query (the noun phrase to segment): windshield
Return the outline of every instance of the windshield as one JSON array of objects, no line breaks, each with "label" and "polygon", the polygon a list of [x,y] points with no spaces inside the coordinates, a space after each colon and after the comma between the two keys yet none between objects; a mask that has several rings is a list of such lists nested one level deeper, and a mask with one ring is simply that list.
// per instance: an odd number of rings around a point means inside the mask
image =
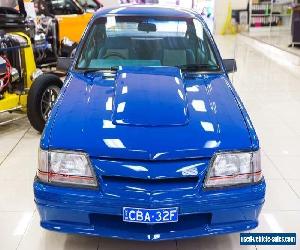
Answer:
[{"label": "windshield", "polygon": [[185,66],[188,70],[190,65],[195,70],[200,66],[207,71],[220,69],[206,32],[201,22],[196,19],[185,19],[158,17],[145,17],[137,16],[133,17],[125,16],[109,16],[111,17],[97,19],[91,28],[83,46],[76,64],[76,68],[83,70],[100,69],[121,66],[174,66],[181,67]]}]

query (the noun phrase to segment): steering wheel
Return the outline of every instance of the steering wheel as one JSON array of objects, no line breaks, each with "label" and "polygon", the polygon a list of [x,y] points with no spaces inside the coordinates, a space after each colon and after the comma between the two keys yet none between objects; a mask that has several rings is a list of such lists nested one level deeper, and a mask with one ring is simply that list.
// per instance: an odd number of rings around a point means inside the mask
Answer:
[{"label": "steering wheel", "polygon": [[104,58],[102,59],[106,59],[112,57],[117,57],[121,59],[125,59],[124,60],[127,58],[121,54],[117,52],[110,52],[110,53],[102,57]]}]

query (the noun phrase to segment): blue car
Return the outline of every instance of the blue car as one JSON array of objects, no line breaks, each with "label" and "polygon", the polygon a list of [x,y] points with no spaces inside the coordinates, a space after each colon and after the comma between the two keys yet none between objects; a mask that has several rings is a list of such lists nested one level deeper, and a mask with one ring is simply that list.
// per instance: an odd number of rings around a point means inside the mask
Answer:
[{"label": "blue car", "polygon": [[41,138],[38,169],[34,184],[34,195],[43,228],[61,232],[146,241],[153,241],[223,234],[253,229],[258,226],[258,217],[263,206],[266,186],[261,169],[259,142],[248,115],[229,79],[228,73],[235,71],[235,60],[222,60],[207,26],[199,14],[177,8],[132,5],[117,8],[101,9],[92,18],[77,49],[60,94],[52,111]]}]

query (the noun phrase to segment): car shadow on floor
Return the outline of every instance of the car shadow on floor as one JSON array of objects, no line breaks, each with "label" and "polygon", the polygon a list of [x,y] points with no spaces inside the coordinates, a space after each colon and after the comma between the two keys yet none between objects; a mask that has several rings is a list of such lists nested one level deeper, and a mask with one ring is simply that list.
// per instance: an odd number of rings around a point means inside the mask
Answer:
[{"label": "car shadow on floor", "polygon": [[[214,250],[239,249],[251,249],[256,250],[255,246],[249,246],[241,247],[240,244],[239,234],[229,234],[231,235],[216,236],[195,238],[191,239],[179,240],[168,241],[152,242],[147,242],[133,241],[113,239],[103,238],[99,238],[98,250],[206,250],[210,249]],[[89,240],[84,237],[77,238],[74,236],[68,235],[65,242],[65,249],[75,249],[77,244],[83,245],[82,243]],[[91,238],[92,241],[96,238]]]},{"label": "car shadow on floor", "polygon": [[[172,241],[150,242],[141,242],[120,240],[108,239],[100,239],[99,246],[98,250],[172,250],[200,250],[209,249],[216,250],[237,249],[241,249],[239,238],[239,234],[230,234],[232,235],[218,236],[204,237],[189,239]],[[255,248],[247,248],[250,249],[256,249]]]}]

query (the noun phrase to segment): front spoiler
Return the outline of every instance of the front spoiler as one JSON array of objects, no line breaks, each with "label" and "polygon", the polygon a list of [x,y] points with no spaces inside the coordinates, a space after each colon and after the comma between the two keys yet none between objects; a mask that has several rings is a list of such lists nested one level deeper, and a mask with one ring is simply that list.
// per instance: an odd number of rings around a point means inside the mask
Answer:
[{"label": "front spoiler", "polygon": [[[41,226],[46,229],[60,232],[132,240],[149,241],[169,240],[230,233],[248,230],[255,228],[258,224],[258,218],[264,202],[265,188],[265,183],[264,181],[254,186],[237,189],[227,190],[230,195],[225,199],[216,199],[204,200],[202,197],[202,203],[194,198],[190,200],[156,202],[151,204],[151,208],[167,207],[179,207],[179,221],[176,223],[171,223],[154,225],[131,223],[126,223],[122,221],[122,209],[124,206],[141,207],[148,208],[150,204],[139,200],[135,203],[120,199],[110,200],[104,198],[100,196],[83,196],[82,192],[90,195],[98,193],[95,191],[85,191],[61,187],[55,187],[40,183],[37,180],[34,185],[35,193],[35,199],[41,219]],[[255,190],[245,195],[246,189]],[[94,201],[95,197],[98,201],[95,205]],[[243,199],[238,197],[243,195]],[[56,198],[54,202],[54,195]]]}]

